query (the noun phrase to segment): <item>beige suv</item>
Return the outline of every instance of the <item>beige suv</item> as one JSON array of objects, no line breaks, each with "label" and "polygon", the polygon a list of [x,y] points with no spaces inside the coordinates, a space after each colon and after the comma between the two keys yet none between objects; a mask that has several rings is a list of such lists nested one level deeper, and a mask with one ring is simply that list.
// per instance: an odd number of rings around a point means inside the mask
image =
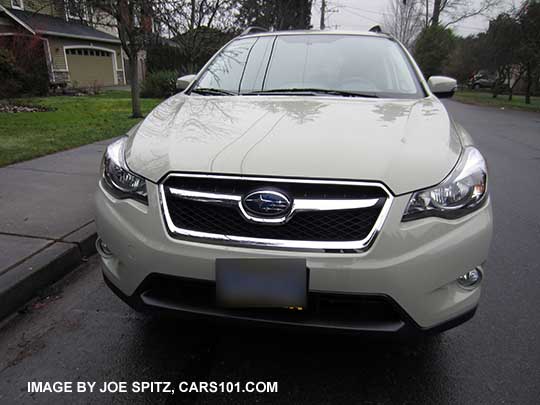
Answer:
[{"label": "beige suv", "polygon": [[444,330],[472,317],[478,304],[492,232],[492,216],[485,160],[464,129],[452,120],[438,97],[451,96],[457,84],[451,79],[433,76],[427,83],[410,55],[396,40],[384,34],[345,32],[274,32],[240,36],[222,48],[196,76],[182,78],[178,82],[185,90],[160,104],[142,123],[108,147],[96,196],[98,243],[106,283],[135,309],[170,310],[180,314],[232,320],[386,334]]}]

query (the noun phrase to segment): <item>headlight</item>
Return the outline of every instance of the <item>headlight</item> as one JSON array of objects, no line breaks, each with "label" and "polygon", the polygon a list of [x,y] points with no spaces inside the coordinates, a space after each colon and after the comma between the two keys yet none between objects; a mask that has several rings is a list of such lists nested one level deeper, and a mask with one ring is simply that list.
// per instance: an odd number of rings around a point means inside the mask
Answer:
[{"label": "headlight", "polygon": [[129,170],[126,164],[124,156],[125,144],[128,138],[124,137],[109,145],[104,155],[103,162],[103,175],[104,183],[109,191],[117,198],[132,198],[147,204],[147,196],[146,181],[142,178],[136,175]]},{"label": "headlight", "polygon": [[435,187],[415,192],[412,196],[407,206],[402,220],[407,221],[430,216],[452,219],[461,217],[480,207],[487,196],[487,165],[481,153],[475,147],[467,147],[464,151],[458,164],[452,172],[442,183]]}]

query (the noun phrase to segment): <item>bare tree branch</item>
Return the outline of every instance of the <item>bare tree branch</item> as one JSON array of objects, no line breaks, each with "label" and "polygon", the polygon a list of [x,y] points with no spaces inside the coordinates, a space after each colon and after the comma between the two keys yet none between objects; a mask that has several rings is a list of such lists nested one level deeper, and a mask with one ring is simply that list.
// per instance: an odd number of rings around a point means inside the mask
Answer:
[{"label": "bare tree branch", "polygon": [[403,0],[393,0],[389,6],[388,11],[385,15],[384,20],[384,25],[386,30],[395,37],[407,47],[410,48],[414,40],[423,28],[422,5],[422,0],[409,0],[404,5]]},{"label": "bare tree branch", "polygon": [[441,2],[440,14],[444,17],[444,26],[445,28],[458,23],[475,16],[492,14],[498,10],[502,3],[502,0],[482,0],[479,4],[471,2],[470,0],[440,0]]}]

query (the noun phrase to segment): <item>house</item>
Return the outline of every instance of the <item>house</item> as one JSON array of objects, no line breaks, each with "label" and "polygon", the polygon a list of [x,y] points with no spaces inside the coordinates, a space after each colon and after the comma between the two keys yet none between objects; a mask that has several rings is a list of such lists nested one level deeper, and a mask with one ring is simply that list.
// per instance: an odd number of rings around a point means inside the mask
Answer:
[{"label": "house", "polygon": [[115,28],[105,24],[97,25],[90,11],[86,10],[82,13],[73,11],[73,5],[80,5],[82,1],[66,0],[0,0],[0,39],[21,36],[36,38],[43,42],[43,51],[49,73],[49,80],[52,85],[69,85],[79,87],[125,85],[127,72],[124,54]]}]

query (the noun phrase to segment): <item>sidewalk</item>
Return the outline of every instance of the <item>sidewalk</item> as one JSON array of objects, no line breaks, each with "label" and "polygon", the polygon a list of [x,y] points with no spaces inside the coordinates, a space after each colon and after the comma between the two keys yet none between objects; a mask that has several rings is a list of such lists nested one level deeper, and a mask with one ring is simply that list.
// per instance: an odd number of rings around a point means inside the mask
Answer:
[{"label": "sidewalk", "polygon": [[105,147],[113,140],[106,140],[67,151],[12,165],[0,169],[0,319],[14,311],[31,298],[36,292],[59,278],[94,252],[95,231],[93,205],[93,194],[97,185],[100,163]]}]

